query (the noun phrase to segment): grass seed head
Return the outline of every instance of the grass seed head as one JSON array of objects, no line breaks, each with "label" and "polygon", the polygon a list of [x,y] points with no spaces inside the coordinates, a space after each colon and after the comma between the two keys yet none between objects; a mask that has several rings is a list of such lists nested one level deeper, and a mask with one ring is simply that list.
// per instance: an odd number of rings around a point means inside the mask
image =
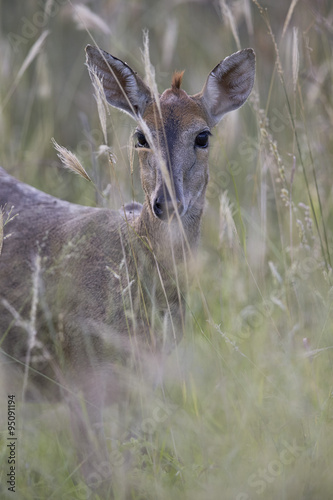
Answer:
[{"label": "grass seed head", "polygon": [[70,151],[64,147],[59,145],[52,137],[52,142],[57,152],[58,157],[61,161],[63,167],[70,170],[75,173],[79,175],[90,182],[92,181],[88,174],[75,154]]}]

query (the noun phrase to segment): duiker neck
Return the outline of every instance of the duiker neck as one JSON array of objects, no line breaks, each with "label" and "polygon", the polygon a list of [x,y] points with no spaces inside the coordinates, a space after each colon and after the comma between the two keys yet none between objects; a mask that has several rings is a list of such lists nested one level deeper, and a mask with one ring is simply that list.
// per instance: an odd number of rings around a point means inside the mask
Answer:
[{"label": "duiker neck", "polygon": [[141,238],[145,239],[158,259],[162,258],[164,261],[170,259],[175,259],[181,263],[187,255],[195,250],[197,246],[200,232],[200,225],[203,209],[199,208],[190,212],[179,220],[174,215],[174,220],[168,221],[161,220],[153,215],[146,200],[143,205],[141,213],[135,222],[135,229],[137,233]]}]

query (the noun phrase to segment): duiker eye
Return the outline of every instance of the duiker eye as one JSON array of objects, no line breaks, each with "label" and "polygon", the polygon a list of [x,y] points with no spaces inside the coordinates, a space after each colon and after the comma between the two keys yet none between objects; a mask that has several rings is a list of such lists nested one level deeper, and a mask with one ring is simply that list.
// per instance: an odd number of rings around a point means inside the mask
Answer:
[{"label": "duiker eye", "polygon": [[138,131],[137,130],[136,135],[137,140],[136,147],[141,148],[149,148],[149,144],[146,139],[145,135],[140,131]]},{"label": "duiker eye", "polygon": [[206,131],[204,131],[198,134],[195,139],[195,146],[202,148],[207,148],[209,144],[209,137],[211,134],[208,130]]}]

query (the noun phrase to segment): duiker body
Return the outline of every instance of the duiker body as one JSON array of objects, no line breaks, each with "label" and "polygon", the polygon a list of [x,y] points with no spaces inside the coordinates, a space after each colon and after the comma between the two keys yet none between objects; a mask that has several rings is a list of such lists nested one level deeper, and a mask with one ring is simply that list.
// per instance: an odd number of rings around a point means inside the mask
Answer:
[{"label": "duiker body", "polygon": [[5,228],[5,237],[0,258],[0,328],[1,348],[7,359],[34,368],[28,376],[46,385],[46,376],[66,387],[84,389],[87,399],[96,397],[96,384],[113,388],[112,375],[114,367],[140,356],[143,351],[154,352],[170,348],[182,335],[184,320],[184,295],[187,279],[187,260],[197,244],[208,179],[208,155],[210,130],[220,121],[224,114],[241,106],[250,94],[254,82],[255,56],[251,49],[242,50],[223,60],[210,74],[201,92],[191,97],[181,88],[181,74],[174,75],[171,88],[165,91],[156,103],[149,88],[127,64],[96,48],[87,46],[87,67],[101,81],[107,101],[113,106],[130,114],[137,122],[136,147],[140,159],[141,179],[145,197],[143,205],[132,203],[118,211],[80,206],[56,199],[16,180],[0,168],[0,206],[6,211],[13,207],[12,215],[17,214]]}]

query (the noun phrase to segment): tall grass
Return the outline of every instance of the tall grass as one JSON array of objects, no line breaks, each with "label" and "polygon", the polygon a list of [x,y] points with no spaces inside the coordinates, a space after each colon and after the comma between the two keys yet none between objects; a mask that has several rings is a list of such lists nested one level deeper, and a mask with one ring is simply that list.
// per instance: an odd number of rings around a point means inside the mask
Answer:
[{"label": "tall grass", "polygon": [[[291,2],[222,2],[102,1],[88,5],[95,16],[88,16],[86,4],[75,10],[72,3],[46,2],[44,10],[38,2],[17,3],[0,1],[1,88],[0,143],[0,164],[16,177],[54,195],[83,204],[94,204],[101,200],[93,186],[61,169],[50,138],[75,153],[99,191],[104,191],[103,203],[114,209],[133,199],[142,201],[138,168],[129,139],[133,126],[128,118],[114,110],[106,114],[106,127],[101,127],[89,77],[85,66],[84,46],[93,38],[103,48],[144,73],[140,47],[144,28],[149,30],[151,57],[160,91],[169,86],[173,69],[185,69],[183,88],[192,94],[200,90],[209,71],[224,57],[241,47],[252,46],[257,54],[256,88],[249,103],[214,130],[210,158],[211,171],[200,247],[196,261],[195,278],[187,300],[185,338],[167,360],[163,384],[154,389],[134,378],[132,400],[124,402],[125,414],[114,407],[105,409],[104,428],[111,461],[98,463],[86,481],[80,480],[66,408],[62,405],[21,404],[17,410],[19,463],[16,498],[103,498],[93,486],[101,483],[117,499],[293,499],[331,499],[331,471],[333,459],[332,282],[331,258],[333,206],[332,199],[332,49],[330,20],[333,14],[330,2],[315,1]],[[7,448],[1,441],[0,497],[6,499]],[[1,430],[6,437],[6,413],[1,409]],[[37,26],[38,12],[46,13],[44,26]],[[6,409],[6,394],[2,395],[2,408]]]}]

